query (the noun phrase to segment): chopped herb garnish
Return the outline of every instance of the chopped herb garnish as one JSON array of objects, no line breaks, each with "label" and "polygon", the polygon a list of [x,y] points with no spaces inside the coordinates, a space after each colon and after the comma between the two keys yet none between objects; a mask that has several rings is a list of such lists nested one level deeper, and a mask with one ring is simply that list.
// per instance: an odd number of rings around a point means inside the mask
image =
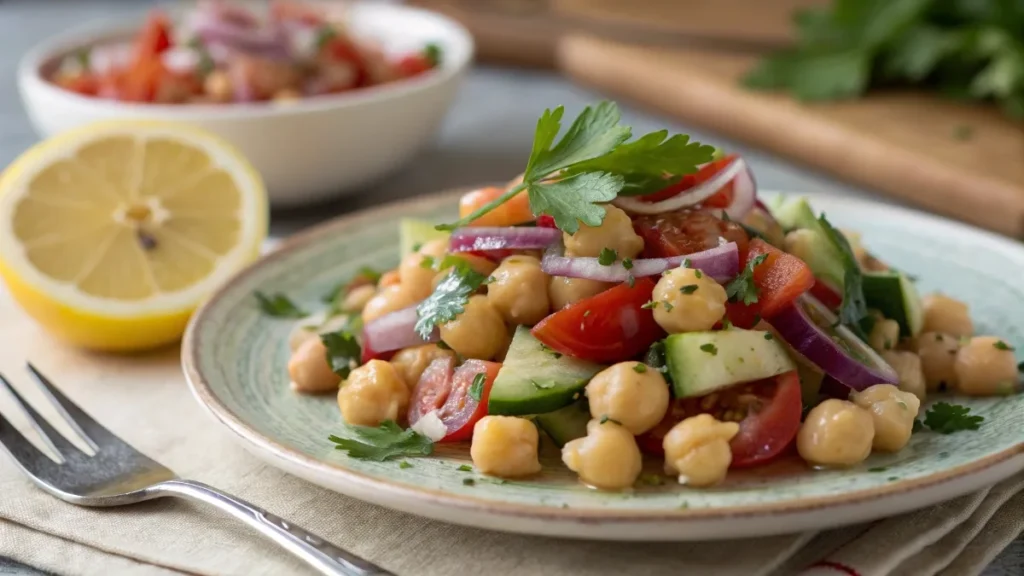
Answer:
[{"label": "chopped herb garnish", "polygon": [[583,317],[587,317],[590,315],[591,311],[589,309],[584,312]]},{"label": "chopped herb garnish", "polygon": [[891,482],[899,480],[899,477],[897,476],[891,476],[887,478],[887,481]]},{"label": "chopped herb garnish", "polygon": [[1008,345],[1005,341],[1000,340],[994,343],[994,348],[1005,351],[1013,351],[1016,349],[1012,346]]},{"label": "chopped herb garnish", "polygon": [[725,330],[729,330],[733,328],[733,324],[727,317],[723,317],[722,322],[722,329]]},{"label": "chopped herb garnish", "polygon": [[468,394],[470,397],[478,402],[481,401],[484,385],[486,381],[486,374],[482,372],[475,375],[469,389]]},{"label": "chopped herb garnish", "polygon": [[682,287],[678,290],[683,294],[687,295],[692,294],[699,289],[699,285],[695,284],[691,284]]},{"label": "chopped herb garnish", "polygon": [[674,305],[672,305],[669,301],[666,300],[661,302],[664,306],[666,311],[670,312],[674,309]]},{"label": "chopped herb garnish", "polygon": [[883,467],[876,467],[870,468],[869,467],[868,472],[877,473],[883,472],[887,470],[887,467],[881,466]]},{"label": "chopped herb garnish", "polygon": [[288,297],[280,293],[266,295],[260,292],[256,292],[255,294],[262,312],[270,316],[284,318],[301,318],[307,316],[308,314],[291,301]]},{"label": "chopped herb garnish", "polygon": [[626,283],[628,287],[633,288],[635,285],[635,278],[632,274],[628,274],[626,279]]},{"label": "chopped herb garnish", "polygon": [[473,470],[472,466],[465,464],[461,465],[456,469],[459,471],[466,472],[470,472]]},{"label": "chopped herb garnish", "polygon": [[475,485],[475,480],[472,478],[465,478],[462,480],[462,484],[467,486],[471,486]]},{"label": "chopped herb garnish", "polygon": [[412,251],[415,252],[419,252],[423,245],[423,243],[421,242],[415,242],[412,246]]},{"label": "chopped herb garnish", "polygon": [[645,364],[637,362],[633,367],[634,372],[639,373],[644,373],[647,371],[647,367]]},{"label": "chopped herb garnish", "polygon": [[432,67],[436,67],[440,65],[442,60],[442,50],[439,44],[433,43],[428,43],[424,49],[424,57],[430,62]]},{"label": "chopped herb garnish", "polygon": [[759,290],[754,278],[754,269],[763,263],[767,258],[767,254],[760,254],[749,261],[742,271],[732,280],[726,286],[726,292],[729,299],[735,302],[741,302],[746,305],[752,304],[758,302]]},{"label": "chopped herb garnish", "polygon": [[384,422],[378,427],[356,426],[346,426],[352,433],[355,438],[344,438],[332,435],[328,439],[336,444],[336,449],[347,451],[350,457],[376,461],[383,461],[393,457],[431,454],[433,450],[433,441],[411,429],[402,430],[395,422],[389,420]]},{"label": "chopped herb garnish", "polygon": [[449,351],[453,349],[447,344],[447,343],[442,340],[439,340],[436,344],[437,347],[442,350]]},{"label": "chopped herb garnish", "polygon": [[337,36],[337,33],[333,26],[325,24],[317,28],[314,43],[317,51],[321,51],[325,46]]},{"label": "chopped herb garnish", "polygon": [[697,279],[701,279],[703,276],[702,270],[696,269],[694,270],[694,274]]},{"label": "chopped herb garnish", "polygon": [[712,343],[707,343],[700,346],[700,350],[701,350],[712,355],[717,355],[717,347]]},{"label": "chopped herb garnish", "polygon": [[772,340],[774,339],[774,335],[770,332],[766,332],[764,336],[764,339],[767,340]]},{"label": "chopped herb garnish", "polygon": [[1023,361],[1019,363],[1018,363],[1017,367],[1019,372],[1020,372],[1024,373],[1024,361]]},{"label": "chopped herb garnish", "polygon": [[924,425],[934,431],[944,434],[950,434],[958,431],[969,430],[977,430],[984,420],[982,416],[969,414],[972,410],[968,407],[944,402],[937,402],[925,413]]},{"label": "chopped herb garnish", "polygon": [[682,501],[678,507],[680,509],[687,509],[690,507],[689,506],[688,502],[684,502],[686,501],[683,502]]},{"label": "chopped herb garnish", "polygon": [[912,428],[912,433],[917,433],[922,431],[926,428],[920,419],[915,419]]},{"label": "chopped herb garnish", "polygon": [[603,414],[600,418],[599,420],[599,424],[604,424],[608,422],[611,422],[615,424],[621,425],[621,422],[618,421],[609,417],[607,414]]},{"label": "chopped herb garnish", "polygon": [[655,474],[641,474],[638,480],[642,484],[652,486],[659,486],[663,485],[665,480],[663,476]]},{"label": "chopped herb garnish", "polygon": [[623,258],[622,261],[622,265],[625,269],[629,270],[633,268],[633,260],[630,258]]},{"label": "chopped herb garnish", "polygon": [[360,364],[361,358],[361,347],[355,336],[349,332],[342,330],[321,334],[320,339],[327,351],[327,360],[332,370],[343,379],[347,378],[352,370]]},{"label": "chopped herb garnish", "polygon": [[437,286],[432,294],[420,303],[417,307],[418,320],[415,325],[416,332],[425,340],[430,339],[434,329],[442,324],[454,320],[458,315],[463,313],[470,297],[482,284],[486,277],[473,269],[463,260],[459,260],[459,264],[455,265],[449,273]]},{"label": "chopped herb garnish", "polygon": [[414,466],[407,461],[404,460],[399,463],[399,468],[402,469],[407,469],[412,467]]},{"label": "chopped herb garnish", "polygon": [[610,249],[606,247],[602,249],[598,257],[598,263],[603,266],[609,266],[617,260],[618,256],[615,250]]},{"label": "chopped herb garnish", "polygon": [[681,266],[683,268],[691,268],[692,266],[691,260],[689,258],[685,258],[682,263]]},{"label": "chopped herb garnish", "polygon": [[655,301],[648,301],[641,306],[642,309],[652,309],[656,308],[658,303]]}]

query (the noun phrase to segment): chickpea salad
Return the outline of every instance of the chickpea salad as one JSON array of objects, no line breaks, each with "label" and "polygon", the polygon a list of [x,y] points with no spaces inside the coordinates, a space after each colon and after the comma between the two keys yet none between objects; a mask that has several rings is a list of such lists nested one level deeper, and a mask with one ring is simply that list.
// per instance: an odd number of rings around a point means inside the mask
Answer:
[{"label": "chickpea salad", "polygon": [[[914,278],[866,250],[857,232],[837,229],[804,198],[759,199],[750,167],[739,157],[664,131],[634,137],[612,102],[587,108],[563,131],[561,106],[542,114],[525,171],[506,185],[473,190],[459,199],[460,220],[439,225],[408,219],[401,221],[401,263],[390,271],[365,270],[325,294],[326,310],[311,316],[283,294],[255,294],[264,313],[298,320],[291,334],[288,379],[297,394],[336,394],[343,434],[329,439],[352,457],[409,465],[409,458],[431,455],[436,443],[468,443],[474,471],[500,479],[528,477],[542,472],[538,446],[548,438],[561,450],[562,462],[585,484],[601,490],[627,490],[640,480],[644,458],[658,460],[666,476],[693,488],[717,485],[734,469],[760,467],[782,458],[803,459],[808,470],[857,466],[873,452],[898,452],[915,433],[968,433],[984,425],[984,418],[955,402],[955,395],[988,396],[1016,394],[1022,387],[1014,347],[996,335],[976,335],[967,304],[941,293],[919,297]],[[943,398],[924,405],[927,396],[939,393]]]},{"label": "chickpea salad", "polygon": [[437,45],[425,45],[421,50],[396,57],[386,55],[382,48],[353,35],[344,22],[329,14],[322,5],[291,0],[273,0],[266,15],[257,14],[241,3],[230,3],[225,0],[202,0],[177,29],[162,11],[154,11],[130,43],[113,43],[82,47],[66,57],[48,79],[63,88],[86,96],[132,102],[167,104],[211,104],[268,101],[290,101],[302,98],[341,93],[400,80],[430,72],[441,63],[441,51]]}]

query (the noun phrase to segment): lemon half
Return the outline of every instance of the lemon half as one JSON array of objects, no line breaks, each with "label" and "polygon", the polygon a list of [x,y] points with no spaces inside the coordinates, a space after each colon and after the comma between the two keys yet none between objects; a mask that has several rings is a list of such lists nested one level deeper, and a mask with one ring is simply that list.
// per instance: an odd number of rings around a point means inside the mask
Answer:
[{"label": "lemon half", "polygon": [[268,210],[265,190],[257,172],[232,146],[204,130],[181,124],[145,121],[114,121],[89,125],[41,142],[17,159],[0,177],[0,273],[17,302],[50,332],[74,344],[98,350],[126,351],[150,348],[178,340],[196,306],[228,278],[256,258],[267,232]]}]

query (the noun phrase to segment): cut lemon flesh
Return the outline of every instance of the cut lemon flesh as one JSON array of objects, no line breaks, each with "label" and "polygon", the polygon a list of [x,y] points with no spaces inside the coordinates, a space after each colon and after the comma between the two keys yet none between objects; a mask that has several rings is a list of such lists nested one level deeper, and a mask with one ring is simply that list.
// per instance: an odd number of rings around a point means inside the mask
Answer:
[{"label": "cut lemon flesh", "polygon": [[179,124],[143,121],[116,121],[90,125],[44,141],[21,156],[0,176],[0,273],[17,302],[49,331],[78,345],[101,350],[140,350],[172,342],[179,339],[193,310],[223,282],[254,259],[267,232],[267,200],[261,179],[251,165],[228,144],[203,130]]}]

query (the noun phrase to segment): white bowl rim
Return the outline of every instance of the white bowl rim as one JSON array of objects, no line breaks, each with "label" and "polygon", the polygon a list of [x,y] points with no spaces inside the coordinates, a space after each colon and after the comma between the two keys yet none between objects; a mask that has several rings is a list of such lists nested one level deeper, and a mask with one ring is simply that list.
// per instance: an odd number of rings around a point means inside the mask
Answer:
[{"label": "white bowl rim", "polygon": [[440,69],[432,73],[391,83],[363,88],[346,93],[305,98],[282,105],[269,102],[218,104],[157,104],[125,102],[81,95],[59,87],[43,77],[42,70],[44,65],[62,53],[106,39],[128,35],[139,28],[139,17],[108,19],[90,22],[51,36],[33,46],[21,59],[18,66],[18,82],[23,91],[29,85],[36,91],[48,93],[51,98],[63,99],[76,106],[114,113],[127,112],[133,115],[151,115],[165,119],[188,121],[234,118],[275,117],[353,108],[364,104],[402,98],[448,82],[458,77],[472,62],[475,50],[473,38],[467,29],[455,20],[438,12],[401,5],[357,2],[350,5],[353,12],[361,11],[383,17],[389,14],[402,14],[433,20],[444,29],[444,40],[456,47],[451,52],[454,57],[442,59]]}]

